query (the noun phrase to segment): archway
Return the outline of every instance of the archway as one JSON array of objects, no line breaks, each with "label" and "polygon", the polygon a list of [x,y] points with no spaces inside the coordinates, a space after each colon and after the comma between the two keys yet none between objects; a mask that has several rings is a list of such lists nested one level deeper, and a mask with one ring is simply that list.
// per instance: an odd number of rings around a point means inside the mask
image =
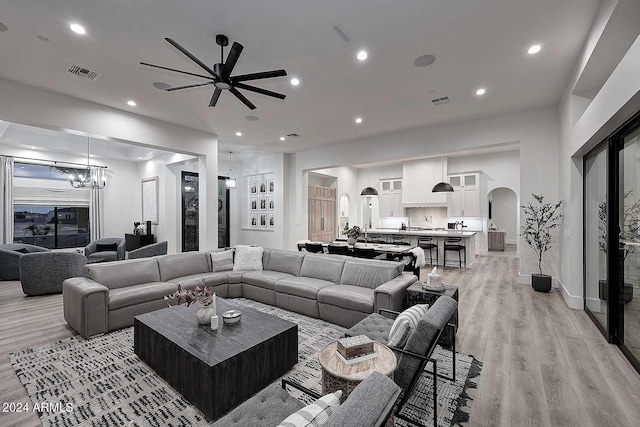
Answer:
[{"label": "archway", "polygon": [[512,189],[504,187],[500,187],[494,189],[488,193],[487,197],[489,205],[489,227],[492,223],[498,229],[506,232],[505,239],[505,243],[516,245],[518,240],[518,201],[516,193]]}]

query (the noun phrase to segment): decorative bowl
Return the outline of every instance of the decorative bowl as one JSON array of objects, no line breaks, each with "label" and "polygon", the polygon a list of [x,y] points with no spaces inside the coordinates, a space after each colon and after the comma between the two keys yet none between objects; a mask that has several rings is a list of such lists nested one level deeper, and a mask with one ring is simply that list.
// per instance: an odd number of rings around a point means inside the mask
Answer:
[{"label": "decorative bowl", "polygon": [[222,315],[223,323],[227,325],[231,325],[240,322],[241,318],[241,311],[237,310],[228,310],[230,311],[225,311]]}]

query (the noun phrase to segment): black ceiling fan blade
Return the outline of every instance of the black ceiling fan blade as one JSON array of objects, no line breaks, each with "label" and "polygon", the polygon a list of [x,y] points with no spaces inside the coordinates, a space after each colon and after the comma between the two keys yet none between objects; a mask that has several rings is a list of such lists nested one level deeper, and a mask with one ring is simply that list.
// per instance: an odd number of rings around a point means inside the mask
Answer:
[{"label": "black ceiling fan blade", "polygon": [[280,99],[285,99],[286,95],[271,91],[257,87],[248,85],[241,83],[236,83],[235,82],[234,87],[251,91]]},{"label": "black ceiling fan blade", "polygon": [[185,55],[214,77],[218,78],[218,75],[209,67],[200,60],[179,44],[169,37],[164,39],[171,44]]},{"label": "black ceiling fan blade", "polygon": [[173,87],[165,89],[168,92],[185,89],[191,88],[204,86],[213,84],[215,82],[204,82],[206,83],[202,83]]},{"label": "black ceiling fan blade", "polygon": [[232,87],[228,90],[233,94],[242,102],[249,108],[252,110],[256,109],[256,106],[249,101],[245,96],[236,89]]},{"label": "black ceiling fan blade", "polygon": [[228,55],[225,63],[221,72],[221,76],[224,78],[228,78],[230,75],[238,60],[241,53],[244,48],[240,43],[234,42]]},{"label": "black ceiling fan blade", "polygon": [[152,64],[144,62],[140,62],[141,65],[157,68],[170,71],[184,74],[202,78],[207,79],[211,79],[211,76],[207,76],[193,73],[181,70],[171,68],[163,66]]},{"label": "black ceiling fan blade", "polygon": [[275,70],[271,71],[254,73],[242,75],[231,77],[232,82],[237,82],[253,80],[271,78],[285,76],[287,75],[286,71],[282,69],[283,70]]},{"label": "black ceiling fan blade", "polygon": [[219,97],[222,91],[221,89],[217,88],[216,88],[213,94],[209,104],[209,107],[214,107],[217,103]]}]

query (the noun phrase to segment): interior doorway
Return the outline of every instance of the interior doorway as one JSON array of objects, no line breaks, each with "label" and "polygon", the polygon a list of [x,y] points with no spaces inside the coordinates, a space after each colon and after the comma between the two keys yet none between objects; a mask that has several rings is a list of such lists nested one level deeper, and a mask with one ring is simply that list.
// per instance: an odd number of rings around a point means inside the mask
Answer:
[{"label": "interior doorway", "polygon": [[498,242],[504,246],[504,251],[513,252],[517,252],[518,226],[518,201],[516,193],[512,189],[504,187],[494,188],[487,196],[489,205],[489,232],[496,232],[498,237],[504,241]]}]

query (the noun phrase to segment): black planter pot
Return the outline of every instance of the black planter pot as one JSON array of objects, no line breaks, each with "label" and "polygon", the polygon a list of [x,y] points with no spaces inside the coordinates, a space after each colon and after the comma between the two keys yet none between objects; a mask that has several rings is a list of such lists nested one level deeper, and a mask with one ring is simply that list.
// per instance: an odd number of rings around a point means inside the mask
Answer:
[{"label": "black planter pot", "polygon": [[[633,298],[633,285],[626,283],[623,286],[621,291],[619,295],[619,300],[624,303],[630,302]],[[606,280],[599,280],[599,299],[605,301],[607,300],[608,294],[608,288]]]},{"label": "black planter pot", "polygon": [[541,292],[549,292],[552,287],[552,276],[544,274],[532,274],[531,277],[532,286],[536,291]]}]

